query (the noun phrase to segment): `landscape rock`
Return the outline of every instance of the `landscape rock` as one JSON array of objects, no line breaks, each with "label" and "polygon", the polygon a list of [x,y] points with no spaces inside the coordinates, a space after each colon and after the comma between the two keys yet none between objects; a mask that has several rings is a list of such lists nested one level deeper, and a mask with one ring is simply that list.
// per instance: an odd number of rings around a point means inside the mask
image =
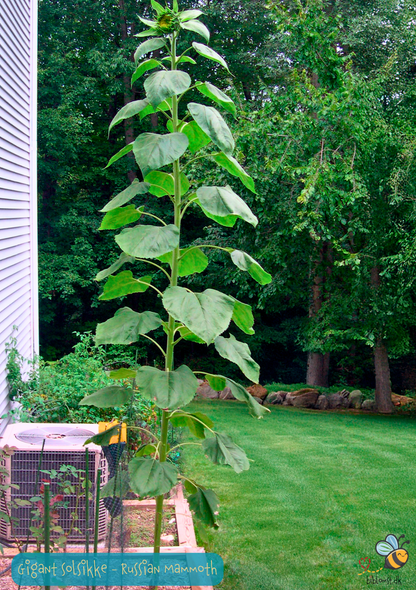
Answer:
[{"label": "landscape rock", "polygon": [[360,409],[361,407],[363,396],[362,392],[359,390],[355,390],[350,393],[349,399],[350,403],[350,407],[357,409]]},{"label": "landscape rock", "polygon": [[219,398],[223,400],[234,400],[236,399],[232,393],[230,388],[228,387],[225,388],[225,389],[220,392],[219,393]]},{"label": "landscape rock", "polygon": [[328,396],[329,407],[330,409],[334,409],[343,407],[343,399],[344,399],[339,393],[335,393]]},{"label": "landscape rock", "polygon": [[376,411],[376,403],[374,399],[365,399],[362,404],[361,409],[369,411]]},{"label": "landscape rock", "polygon": [[297,407],[306,408],[314,407],[316,403],[319,396],[319,392],[315,389],[311,388],[305,388],[300,390],[288,393],[285,400],[290,401],[290,405]]},{"label": "landscape rock", "polygon": [[278,393],[280,395],[283,401],[285,400],[288,392],[284,391],[280,391],[280,390],[275,393]]},{"label": "landscape rock", "polygon": [[251,386],[246,388],[247,391],[254,397],[255,397],[259,398],[263,400],[268,394],[268,390],[259,384],[255,384]]},{"label": "landscape rock", "polygon": [[392,393],[391,397],[393,405],[396,406],[401,406],[412,405],[412,406],[416,405],[416,400],[407,396],[404,396]]},{"label": "landscape rock", "polygon": [[328,396],[327,398],[327,396],[322,394],[321,396],[320,394],[315,405],[315,409],[322,410],[327,410],[329,406]]},{"label": "landscape rock", "polygon": [[212,389],[209,385],[207,381],[205,381],[200,385],[199,385],[196,392],[196,396],[200,398],[209,399],[218,399],[219,397],[219,392],[216,391]]},{"label": "landscape rock", "polygon": [[337,392],[337,393],[341,398],[341,407],[346,408],[347,408],[350,406],[350,402],[349,398],[350,394],[348,390],[344,389]]},{"label": "landscape rock", "polygon": [[281,404],[283,403],[283,399],[279,392],[272,392],[264,399],[264,404],[270,404],[274,405]]},{"label": "landscape rock", "polygon": [[263,399],[255,396],[253,396],[254,400],[255,400],[261,405],[263,405]]}]

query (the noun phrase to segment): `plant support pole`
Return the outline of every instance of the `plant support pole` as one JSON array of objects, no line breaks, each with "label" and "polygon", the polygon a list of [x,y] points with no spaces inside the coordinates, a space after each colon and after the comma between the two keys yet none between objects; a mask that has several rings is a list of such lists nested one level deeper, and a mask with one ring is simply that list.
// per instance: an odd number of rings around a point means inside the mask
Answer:
[{"label": "plant support pole", "polygon": [[[98,544],[99,522],[99,514],[100,492],[100,486],[102,470],[98,469],[97,471],[96,484],[95,504],[94,525],[94,545],[93,547],[95,555],[98,551]],[[92,588],[92,590],[96,589],[95,584]]]},{"label": "plant support pole", "polygon": [[[50,486],[49,482],[45,482],[44,485],[44,550],[45,554],[50,554]],[[45,584],[45,590],[50,590],[50,586]]]}]

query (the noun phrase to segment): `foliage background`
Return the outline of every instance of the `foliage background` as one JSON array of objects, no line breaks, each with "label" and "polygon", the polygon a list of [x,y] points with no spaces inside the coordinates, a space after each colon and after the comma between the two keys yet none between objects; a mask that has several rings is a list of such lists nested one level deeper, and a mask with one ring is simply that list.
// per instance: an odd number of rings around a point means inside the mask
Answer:
[{"label": "foliage background", "polygon": [[[410,3],[387,0],[372,2],[278,1],[268,9],[262,1],[204,0],[196,3],[205,13],[204,21],[213,33],[210,45],[226,57],[234,77],[212,70],[203,60],[192,73],[199,80],[213,79],[234,98],[242,112],[235,122],[228,120],[237,139],[238,157],[256,181],[257,197],[236,184],[235,188],[260,218],[258,231],[237,225],[238,246],[251,252],[273,275],[273,283],[259,290],[252,280],[238,277],[230,263],[217,253],[211,254],[211,265],[202,278],[197,274],[192,286],[222,287],[255,307],[256,335],[249,340],[253,356],[262,367],[262,381],[304,382],[307,350],[331,348],[330,384],[374,386],[372,353],[368,338],[382,325],[389,343],[394,391],[416,388],[414,296],[414,185],[415,75],[414,10]],[[108,158],[120,148],[132,130],[119,125],[107,142],[107,126],[122,104],[144,96],[140,83],[131,91],[128,82],[133,69],[132,54],[137,44],[132,35],[143,28],[136,15],[146,13],[148,3],[140,0],[84,0],[81,4],[66,0],[40,0],[39,9],[39,236],[41,355],[52,361],[71,351],[77,333],[91,330],[114,312],[118,303],[97,301],[102,287],[93,280],[98,271],[110,265],[119,253],[110,232],[99,233],[100,208],[134,177],[134,164],[126,158],[104,171]],[[331,245],[333,259],[326,285],[328,296],[320,316],[310,319],[311,270],[318,237]],[[206,239],[227,247],[230,231],[210,224],[195,209],[186,239],[190,245],[203,228]],[[215,361],[208,348],[204,356],[190,344],[182,344],[178,357],[193,368],[208,369]],[[368,288],[371,256],[380,261],[384,285],[376,301],[362,299]],[[225,180],[215,167],[201,169],[196,161],[191,174],[212,184]],[[160,361],[144,342],[131,354],[142,363],[156,364]],[[157,130],[164,122],[154,116],[150,121],[132,123],[134,133]],[[128,296],[124,303],[140,311],[148,308],[147,294]],[[325,165],[319,167],[322,139],[325,143]],[[162,213],[166,203],[162,197],[157,201]],[[354,254],[360,261],[359,268],[351,263]],[[311,73],[317,73],[319,83],[314,86]],[[348,245],[353,232],[355,248]]]}]

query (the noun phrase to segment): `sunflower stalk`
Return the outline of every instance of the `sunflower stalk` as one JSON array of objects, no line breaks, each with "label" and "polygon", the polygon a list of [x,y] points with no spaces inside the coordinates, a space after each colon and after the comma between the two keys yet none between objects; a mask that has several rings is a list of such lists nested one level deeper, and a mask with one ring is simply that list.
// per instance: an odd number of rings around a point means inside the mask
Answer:
[{"label": "sunflower stalk", "polygon": [[[237,474],[250,468],[244,451],[225,433],[216,431],[212,420],[202,412],[184,409],[194,398],[198,385],[196,374],[187,366],[174,367],[174,347],[185,341],[214,346],[219,355],[237,364],[245,378],[255,383],[259,383],[259,365],[252,359],[249,347],[233,335],[223,336],[232,322],[246,334],[253,334],[254,319],[249,305],[212,288],[197,294],[182,284],[189,275],[204,272],[210,262],[202,248],[185,244],[182,228],[187,216],[197,208],[213,222],[228,228],[244,221],[255,228],[258,220],[243,199],[229,186],[199,186],[184,174],[187,163],[212,159],[230,174],[230,180],[255,194],[254,181],[233,156],[235,143],[225,117],[236,116],[236,107],[226,93],[209,82],[192,81],[191,76],[180,66],[192,67],[196,62],[188,53],[210,60],[217,67],[229,68],[224,59],[207,45],[200,43],[200,36],[209,44],[209,31],[199,18],[203,13],[197,9],[180,11],[176,0],[170,8],[151,0],[155,13],[154,20],[140,19],[149,29],[136,35],[148,38],[140,44],[135,53],[136,71],[133,75],[134,84],[145,74],[144,87],[145,97],[122,108],[110,124],[109,130],[126,119],[134,116],[145,117],[159,111],[167,115],[167,134],[141,133],[134,141],[111,158],[108,165],[113,165],[132,150],[144,181],[135,180],[102,209],[105,214],[100,230],[124,229],[114,238],[122,253],[117,262],[97,275],[97,280],[107,279],[100,299],[107,300],[147,291],[154,276],[134,277],[132,270],[120,270],[124,264],[151,260],[160,281],[168,279],[167,284],[158,288],[165,315],[123,307],[112,318],[97,326],[96,344],[129,344],[147,336],[163,354],[165,361],[164,370],[148,366],[139,367],[133,377],[141,395],[154,402],[161,414],[161,437],[140,447],[128,465],[128,472],[114,488],[118,497],[131,490],[141,497],[155,497],[154,554],[160,554],[164,496],[180,481],[184,482],[191,509],[202,524],[217,528],[218,500],[216,494],[191,478],[180,473],[170,457],[180,446],[168,447],[169,426],[186,428],[197,440],[203,451],[215,464],[229,465]],[[249,254],[233,248],[220,248],[214,244],[206,245],[223,253],[225,264],[233,264],[263,286],[271,281],[271,276]],[[173,208],[173,222],[158,219],[160,226],[141,223],[146,214],[155,217],[153,212],[126,203],[147,193],[157,197],[169,197]],[[121,384],[97,391],[82,400],[80,404],[100,407],[119,407],[131,402],[137,390]],[[242,385],[223,376],[209,373],[204,377],[217,392],[229,386],[235,398],[246,403],[251,414],[260,419],[269,411],[257,403]],[[199,37],[187,48],[178,52],[178,41],[183,30]],[[167,338],[162,343],[146,335],[162,326]],[[191,90],[201,93],[202,102],[183,103]],[[157,49],[167,53],[157,60],[145,57]],[[98,444],[109,444],[109,439],[101,434],[91,440]],[[166,69],[161,60],[171,65]]]}]

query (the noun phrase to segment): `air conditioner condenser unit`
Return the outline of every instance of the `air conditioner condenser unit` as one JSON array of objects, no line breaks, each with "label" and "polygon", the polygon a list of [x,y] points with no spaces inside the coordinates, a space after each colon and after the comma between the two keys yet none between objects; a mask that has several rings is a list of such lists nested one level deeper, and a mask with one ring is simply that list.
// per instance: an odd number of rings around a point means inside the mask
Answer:
[{"label": "air conditioner condenser unit", "polygon": [[[48,475],[40,472],[38,489],[36,491],[36,481],[41,455],[43,441],[45,441],[40,470],[54,470],[58,471],[62,465],[70,465],[85,472],[86,464],[84,442],[98,433],[98,424],[20,423],[8,425],[0,441],[0,448],[9,447],[13,448],[13,455],[2,458],[2,464],[8,474],[3,476],[3,480],[6,485],[15,484],[20,488],[7,487],[6,497],[0,497],[0,510],[7,513],[6,504],[15,499],[30,500],[38,491],[43,479],[49,480]],[[13,535],[10,524],[0,519],[0,539],[12,542],[15,538],[26,540],[30,526],[37,526],[37,521],[31,521],[31,514],[36,505],[11,508],[11,516],[17,519],[17,524],[13,526]],[[95,498],[96,486],[106,484],[108,477],[108,466],[100,446],[91,443],[87,445],[89,452],[89,479],[92,484],[92,498]],[[70,542],[84,541],[86,529],[85,516],[85,496],[80,498],[77,511],[79,517],[69,538]],[[76,495],[64,496],[63,501],[67,503],[67,507],[62,506],[57,509],[60,514],[58,524],[66,532],[70,529],[71,515],[76,505]],[[99,540],[105,539],[107,528],[107,511],[101,499],[99,507]],[[89,501],[89,529],[92,533],[94,527],[94,500]],[[50,479],[51,498],[62,491],[57,486],[56,479]],[[98,469],[101,469],[101,481],[97,481]],[[33,538],[31,533],[29,539]]]}]

